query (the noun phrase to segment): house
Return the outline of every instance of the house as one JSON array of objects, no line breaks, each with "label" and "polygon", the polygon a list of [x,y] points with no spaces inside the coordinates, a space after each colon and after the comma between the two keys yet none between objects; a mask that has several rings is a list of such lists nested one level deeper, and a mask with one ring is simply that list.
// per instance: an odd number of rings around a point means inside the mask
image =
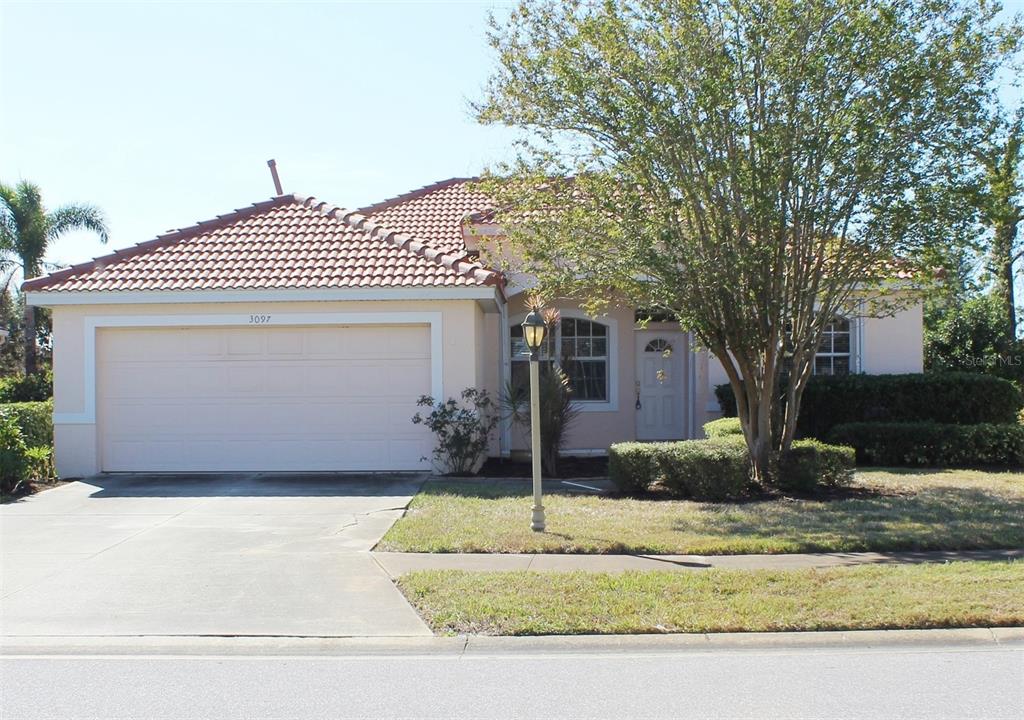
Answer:
[{"label": "house", "polygon": [[[471,226],[488,200],[472,190],[469,179],[455,178],[351,212],[312,198],[283,195],[25,283],[28,303],[53,309],[56,463],[61,476],[82,476],[101,471],[423,470],[434,441],[423,427],[410,423],[418,396],[450,397],[471,386],[495,393],[526,367],[520,324],[526,312],[523,288],[483,265],[466,246],[496,229]],[[712,387],[726,380],[719,364],[704,351],[690,352],[693,338],[669,321],[637,326],[635,308],[615,307],[603,317],[589,317],[575,305],[565,305],[554,341],[554,356],[565,359],[581,414],[566,444],[569,453],[597,454],[616,441],[700,437],[702,424],[719,414]],[[886,319],[836,319],[818,358],[818,372],[919,372],[922,368],[922,316],[918,306]],[[492,451],[503,455],[525,448],[525,437],[505,423]]]}]

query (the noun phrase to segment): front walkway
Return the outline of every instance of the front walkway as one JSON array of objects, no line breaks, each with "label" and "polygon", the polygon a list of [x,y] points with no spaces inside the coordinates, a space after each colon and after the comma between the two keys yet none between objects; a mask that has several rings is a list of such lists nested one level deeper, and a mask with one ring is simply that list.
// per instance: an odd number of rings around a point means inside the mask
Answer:
[{"label": "front walkway", "polygon": [[204,476],[99,476],[42,492],[0,507],[0,633],[3,637],[248,636],[340,637],[345,636],[430,636],[430,631],[368,552],[402,512],[423,481],[420,476],[221,474]]},{"label": "front walkway", "polygon": [[797,554],[701,556],[697,555],[537,554],[506,554],[470,553],[464,554],[376,552],[372,556],[390,576],[395,578],[410,572],[425,570],[513,571],[563,572],[568,571],[614,572],[633,571],[686,571],[713,568],[740,569],[772,569],[777,570],[885,563],[926,563],[962,561],[1024,559],[1024,549],[1005,550],[913,552],[813,553]]}]

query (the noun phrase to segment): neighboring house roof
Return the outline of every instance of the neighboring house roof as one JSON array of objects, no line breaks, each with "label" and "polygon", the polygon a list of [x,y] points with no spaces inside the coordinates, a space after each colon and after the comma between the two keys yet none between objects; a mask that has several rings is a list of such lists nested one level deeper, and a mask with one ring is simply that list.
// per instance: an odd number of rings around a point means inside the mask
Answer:
[{"label": "neighboring house roof", "polygon": [[[25,291],[143,291],[312,288],[443,287],[499,285],[500,275],[466,256],[464,248],[450,241],[452,233],[439,233],[445,240],[433,243],[428,232],[399,232],[378,221],[310,198],[283,195],[187,228],[172,231],[150,241],[23,283]],[[419,225],[408,225],[416,230],[436,227],[425,220]],[[445,222],[434,220],[439,230]],[[420,217],[415,211],[408,217]]]},{"label": "neighboring house roof", "polygon": [[462,229],[464,219],[490,209],[492,204],[486,196],[471,187],[478,178],[451,178],[372,205],[360,208],[359,212],[382,224],[422,240],[449,253],[465,253]]}]

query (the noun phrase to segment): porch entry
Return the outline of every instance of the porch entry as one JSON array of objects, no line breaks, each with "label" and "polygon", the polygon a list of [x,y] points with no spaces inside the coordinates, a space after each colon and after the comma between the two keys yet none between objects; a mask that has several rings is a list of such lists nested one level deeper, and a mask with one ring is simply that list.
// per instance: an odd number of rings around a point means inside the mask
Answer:
[{"label": "porch entry", "polygon": [[635,385],[636,423],[636,439],[641,440],[676,440],[688,437],[686,422],[688,363],[692,361],[687,335],[679,331],[637,330],[635,334],[637,379]]}]

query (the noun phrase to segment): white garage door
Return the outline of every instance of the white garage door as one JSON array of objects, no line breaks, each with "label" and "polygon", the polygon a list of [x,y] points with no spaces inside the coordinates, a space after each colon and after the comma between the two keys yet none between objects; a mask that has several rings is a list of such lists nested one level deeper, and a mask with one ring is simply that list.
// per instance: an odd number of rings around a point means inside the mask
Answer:
[{"label": "white garage door", "polygon": [[430,343],[428,326],[318,326],[314,327],[100,329],[97,341],[97,405],[102,469],[108,471],[408,470],[425,468],[421,458],[429,453],[433,442],[423,427],[410,423],[418,396],[430,393]]}]

